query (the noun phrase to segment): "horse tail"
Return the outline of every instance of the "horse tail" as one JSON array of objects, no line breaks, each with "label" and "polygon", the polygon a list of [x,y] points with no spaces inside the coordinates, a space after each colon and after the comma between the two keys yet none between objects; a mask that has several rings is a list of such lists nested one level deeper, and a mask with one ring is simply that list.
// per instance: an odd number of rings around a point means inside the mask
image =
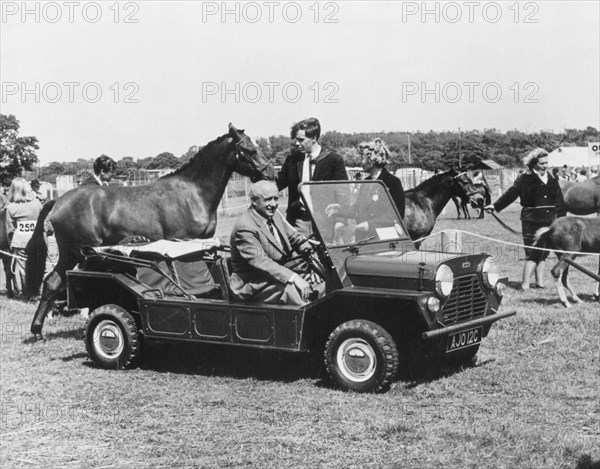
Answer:
[{"label": "horse tail", "polygon": [[45,219],[55,204],[56,200],[51,200],[44,205],[38,217],[34,231],[26,247],[26,252],[27,256],[25,270],[25,285],[28,296],[34,296],[38,293],[42,283],[45,269],[46,260],[48,252],[48,247],[44,237],[45,231]]},{"label": "horse tail", "polygon": [[550,234],[550,227],[543,227],[536,231],[533,244],[535,248],[536,247],[545,248],[548,242],[548,238]]}]

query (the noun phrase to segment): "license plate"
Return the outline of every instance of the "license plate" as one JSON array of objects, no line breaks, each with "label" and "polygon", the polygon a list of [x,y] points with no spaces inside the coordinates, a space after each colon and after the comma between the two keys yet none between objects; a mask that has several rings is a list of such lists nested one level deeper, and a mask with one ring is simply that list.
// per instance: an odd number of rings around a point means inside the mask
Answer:
[{"label": "license plate", "polygon": [[481,343],[482,339],[482,327],[479,327],[448,335],[446,352],[450,352],[458,350],[472,346]]}]

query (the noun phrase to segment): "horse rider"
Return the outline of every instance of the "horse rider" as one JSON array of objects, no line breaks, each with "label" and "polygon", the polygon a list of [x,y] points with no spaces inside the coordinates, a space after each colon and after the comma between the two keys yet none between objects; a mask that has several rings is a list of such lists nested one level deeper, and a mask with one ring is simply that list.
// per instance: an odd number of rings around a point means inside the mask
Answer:
[{"label": "horse rider", "polygon": [[230,280],[231,291],[235,300],[296,305],[304,305],[315,296],[319,297],[324,294],[324,283],[313,286],[300,274],[283,265],[289,254],[294,250],[299,252],[310,249],[310,244],[303,235],[291,226],[278,211],[279,190],[274,182],[264,180],[253,184],[249,190],[251,205],[238,219],[231,234],[231,252],[232,274]]},{"label": "horse rider", "polygon": [[522,160],[528,169],[516,179],[513,185],[494,203],[486,206],[485,210],[490,212],[503,210],[519,197],[522,208],[521,213],[522,233],[526,254],[521,287],[524,291],[529,289],[531,276],[535,272],[537,288],[545,288],[544,282],[545,260],[550,252],[530,249],[533,244],[536,231],[541,228],[549,226],[555,218],[565,216],[566,210],[563,195],[557,180],[549,176],[547,171],[548,163],[548,152],[541,148],[537,148],[526,155]]},{"label": "horse rider", "polygon": [[[284,162],[275,182],[279,190],[288,189],[288,202],[286,218],[289,223],[306,236],[312,233],[310,217],[300,198],[298,186],[301,182],[314,181],[349,180],[343,158],[337,153],[324,149],[319,142],[321,131],[320,122],[315,118],[309,118],[296,123],[292,126],[290,135],[293,143],[291,152]],[[337,197],[340,202],[347,196],[344,186],[340,184],[337,188]]]}]

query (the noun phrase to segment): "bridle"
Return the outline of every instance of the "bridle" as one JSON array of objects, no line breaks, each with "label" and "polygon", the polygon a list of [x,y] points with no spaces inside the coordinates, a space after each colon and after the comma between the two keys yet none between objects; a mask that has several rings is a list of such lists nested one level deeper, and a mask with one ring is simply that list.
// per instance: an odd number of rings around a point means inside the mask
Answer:
[{"label": "bridle", "polygon": [[241,145],[245,140],[250,138],[245,134],[239,141],[234,144],[235,148],[235,156],[236,162],[243,162],[251,166],[256,173],[257,177],[250,178],[253,182],[260,179],[261,176],[264,179],[271,179],[264,174],[265,171],[271,164],[269,160],[262,168],[259,168],[255,161],[251,158],[247,152]]},{"label": "bridle", "polygon": [[465,182],[463,178],[463,176],[468,177],[466,172],[462,172],[453,177],[453,179],[456,180],[458,185],[464,193],[466,197],[470,199],[471,197],[472,196],[478,193],[477,189],[471,184],[469,185],[473,188],[468,191],[467,192],[466,186],[469,184],[465,184]]}]

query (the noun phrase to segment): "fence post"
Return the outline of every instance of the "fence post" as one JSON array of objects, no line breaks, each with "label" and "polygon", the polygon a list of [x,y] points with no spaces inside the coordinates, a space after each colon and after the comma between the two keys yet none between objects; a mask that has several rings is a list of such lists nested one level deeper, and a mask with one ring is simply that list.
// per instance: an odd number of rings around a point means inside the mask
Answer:
[{"label": "fence post", "polygon": [[448,253],[462,253],[462,232],[454,230],[445,230],[441,232],[441,237],[442,251]]}]

